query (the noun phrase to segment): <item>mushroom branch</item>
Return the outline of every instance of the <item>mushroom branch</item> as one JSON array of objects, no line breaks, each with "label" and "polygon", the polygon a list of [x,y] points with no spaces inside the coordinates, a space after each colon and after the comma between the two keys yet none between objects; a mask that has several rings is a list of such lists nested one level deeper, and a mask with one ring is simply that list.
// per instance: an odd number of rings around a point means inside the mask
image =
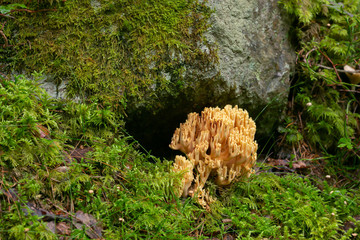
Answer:
[{"label": "mushroom branch", "polygon": [[[255,122],[249,116],[248,112],[236,106],[227,105],[224,109],[217,108],[205,108],[200,115],[197,113],[190,113],[185,123],[180,124],[180,127],[176,129],[171,141],[170,148],[183,152],[187,157],[176,156],[173,167],[173,171],[177,172],[184,171],[184,177],[182,184],[179,188],[182,196],[192,195],[196,192],[200,193],[204,193],[203,188],[207,180],[210,175],[216,175],[215,182],[218,186],[229,185],[234,179],[240,176],[249,176],[253,172],[252,168],[257,158],[257,150],[258,146],[254,139],[256,128]],[[197,173],[194,180],[193,170]]]}]

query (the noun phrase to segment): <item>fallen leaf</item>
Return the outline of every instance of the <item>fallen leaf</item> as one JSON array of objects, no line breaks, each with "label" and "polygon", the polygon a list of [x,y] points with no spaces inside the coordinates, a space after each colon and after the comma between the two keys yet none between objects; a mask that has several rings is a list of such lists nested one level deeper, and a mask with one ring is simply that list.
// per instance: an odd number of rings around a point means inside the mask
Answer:
[{"label": "fallen leaf", "polygon": [[308,166],[304,163],[306,162],[300,161],[296,162],[295,161],[292,165],[292,168],[295,169],[299,169],[308,168]]},{"label": "fallen leaf", "polygon": [[86,233],[90,239],[97,239],[102,238],[102,228],[98,225],[100,225],[97,221],[92,215],[85,213],[81,211],[77,211],[75,214],[75,220],[73,220],[73,223],[76,228],[81,229],[85,226],[86,228]]},{"label": "fallen leaf", "polygon": [[53,233],[56,234],[56,226],[54,225],[56,225],[54,221],[49,221],[51,222],[47,222],[46,225],[47,229]]},{"label": "fallen leaf", "polygon": [[61,166],[54,169],[59,172],[66,173],[70,168],[67,166]]},{"label": "fallen leaf", "polygon": [[232,221],[232,219],[223,219],[222,222],[225,223],[231,223]]},{"label": "fallen leaf", "polygon": [[345,221],[347,222],[344,222],[343,228],[346,232],[347,231],[350,229],[354,229],[356,226],[354,222],[350,221]]},{"label": "fallen leaf", "polygon": [[53,213],[47,210],[36,206],[34,203],[29,202],[24,205],[28,207],[23,207],[22,210],[26,216],[29,214],[39,216],[37,217],[41,217],[41,220],[46,221],[52,221],[58,219],[65,220],[69,220],[69,218],[65,216],[60,216]]},{"label": "fallen leaf", "polygon": [[37,137],[49,139],[50,141],[51,137],[50,139],[50,134],[49,130],[45,127],[41,125],[37,124],[36,126],[36,130],[33,130],[33,134]]},{"label": "fallen leaf", "polygon": [[64,222],[60,222],[56,224],[56,228],[57,234],[66,235],[70,235],[71,233],[71,227],[68,223]]},{"label": "fallen leaf", "polygon": [[80,159],[85,158],[86,153],[90,151],[93,151],[94,149],[90,147],[85,147],[87,148],[82,147],[84,148],[77,148],[73,150],[70,154],[71,157],[76,159],[77,160],[82,160]]},{"label": "fallen leaf", "polygon": [[224,235],[223,240],[234,240],[235,238],[230,234],[228,233]]},{"label": "fallen leaf", "polygon": [[287,166],[289,165],[289,161],[287,160],[282,159],[278,159],[268,158],[267,161],[269,165],[274,166]]}]

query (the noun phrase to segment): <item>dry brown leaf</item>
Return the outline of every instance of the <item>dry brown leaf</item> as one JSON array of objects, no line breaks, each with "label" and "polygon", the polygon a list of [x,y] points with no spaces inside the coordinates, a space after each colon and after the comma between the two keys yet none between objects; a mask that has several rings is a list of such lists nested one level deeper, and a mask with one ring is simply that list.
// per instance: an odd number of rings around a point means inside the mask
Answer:
[{"label": "dry brown leaf", "polygon": [[225,223],[231,223],[232,221],[232,219],[223,219],[222,222]]},{"label": "dry brown leaf", "polygon": [[37,130],[37,132],[33,133],[38,137],[43,138],[50,139],[50,131],[45,127],[41,125],[37,124],[36,126]]},{"label": "dry brown leaf", "polygon": [[289,165],[289,161],[287,160],[282,159],[278,159],[268,158],[267,161],[269,165],[274,166],[287,166]]},{"label": "dry brown leaf", "polygon": [[295,169],[299,169],[308,168],[308,167],[305,162],[301,161],[297,161],[299,162],[295,162],[292,164],[292,168]]},{"label": "dry brown leaf", "polygon": [[81,229],[85,226],[86,228],[86,233],[90,239],[101,239],[102,237],[102,228],[101,228],[99,223],[98,222],[92,215],[85,213],[81,211],[77,211],[75,214],[76,220],[73,220],[73,224],[74,224],[76,228]]},{"label": "dry brown leaf", "polygon": [[71,227],[69,223],[64,222],[60,222],[56,224],[56,230],[58,234],[65,235],[70,235],[71,233]]}]

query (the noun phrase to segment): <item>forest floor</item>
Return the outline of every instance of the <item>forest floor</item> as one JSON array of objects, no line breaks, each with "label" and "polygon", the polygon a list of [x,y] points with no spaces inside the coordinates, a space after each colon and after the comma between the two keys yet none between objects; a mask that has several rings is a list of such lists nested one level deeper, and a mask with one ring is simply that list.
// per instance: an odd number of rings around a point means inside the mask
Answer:
[{"label": "forest floor", "polygon": [[193,198],[178,198],[173,190],[183,176],[171,171],[172,161],[155,157],[141,149],[140,143],[118,130],[124,127],[113,121],[114,114],[97,106],[70,102],[63,102],[51,99],[31,81],[20,76],[15,82],[2,82],[1,93],[1,116],[0,181],[0,216],[2,223],[0,227],[0,239],[228,239],[357,239],[360,232],[360,211],[359,168],[348,168],[340,163],[336,164],[325,157],[299,148],[298,153],[282,151],[277,158],[261,155],[255,166],[255,173],[248,178],[239,179],[226,187],[219,187],[210,179],[205,186],[212,199],[206,209]]}]

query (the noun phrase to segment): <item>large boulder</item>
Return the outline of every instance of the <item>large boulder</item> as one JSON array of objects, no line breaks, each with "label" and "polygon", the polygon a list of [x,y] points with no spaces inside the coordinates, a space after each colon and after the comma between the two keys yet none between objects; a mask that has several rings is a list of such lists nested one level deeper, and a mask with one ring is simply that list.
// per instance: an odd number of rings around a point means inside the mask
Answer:
[{"label": "large boulder", "polygon": [[[178,95],[165,95],[159,97],[159,104],[150,104],[154,107],[133,107],[129,113],[128,129],[146,147],[153,150],[155,154],[163,152],[171,138],[172,133],[178,125],[186,119],[186,114],[195,111],[199,112],[206,106],[217,106],[222,107],[228,104],[236,105],[249,111],[251,117],[256,120],[258,141],[266,141],[284,115],[290,85],[289,78],[295,63],[295,53],[291,46],[288,36],[289,30],[289,22],[280,9],[276,0],[256,0],[252,1],[242,0],[209,0],[207,4],[215,10],[211,18],[211,26],[205,35],[208,41],[216,44],[219,61],[214,66],[199,70],[188,67],[184,87],[178,90]],[[210,50],[204,45],[199,47],[205,52]]]},{"label": "large boulder", "polygon": [[[2,49],[5,57],[0,58],[0,63],[12,59],[8,65],[9,70],[21,72],[41,72],[45,74],[42,80],[43,87],[55,97],[65,98],[65,85],[67,96],[91,101],[105,102],[106,106],[118,106],[120,112],[126,104],[127,116],[126,121],[129,132],[143,145],[158,155],[163,155],[168,146],[175,128],[186,119],[188,112],[199,112],[206,107],[223,107],[228,104],[235,105],[248,110],[257,125],[257,140],[267,139],[283,116],[289,90],[289,76],[295,61],[295,55],[287,38],[289,26],[278,5],[276,0],[242,0],[174,1],[170,5],[165,1],[125,1],[120,4],[114,4],[110,1],[67,1],[59,3],[57,11],[36,15],[28,15],[21,13],[8,24],[7,35],[11,36],[13,48]],[[215,9],[209,20],[209,9],[204,4]],[[89,13],[85,20],[80,16],[84,12]]]},{"label": "large boulder", "polygon": [[209,3],[215,10],[212,19],[212,26],[210,30],[206,35],[208,40],[218,44],[219,65],[217,66],[222,78],[227,86],[235,88],[234,95],[235,101],[239,106],[243,106],[249,110],[253,118],[258,118],[257,124],[259,134],[269,134],[278,121],[286,105],[290,85],[289,80],[291,72],[294,66],[296,55],[290,44],[288,37],[289,30],[289,26],[278,5],[277,0],[257,0],[253,1],[241,0],[226,0],[220,1],[214,0],[210,0]]}]

